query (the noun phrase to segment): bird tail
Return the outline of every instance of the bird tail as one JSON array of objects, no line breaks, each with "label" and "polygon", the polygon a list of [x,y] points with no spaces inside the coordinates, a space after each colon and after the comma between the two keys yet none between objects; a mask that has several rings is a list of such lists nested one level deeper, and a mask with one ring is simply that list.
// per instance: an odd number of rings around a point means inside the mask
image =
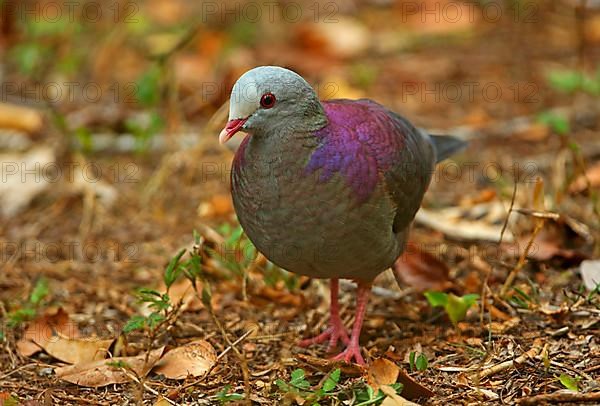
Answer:
[{"label": "bird tail", "polygon": [[467,142],[452,136],[442,135],[430,135],[433,144],[436,152],[436,163],[438,163],[463,149],[467,147]]}]

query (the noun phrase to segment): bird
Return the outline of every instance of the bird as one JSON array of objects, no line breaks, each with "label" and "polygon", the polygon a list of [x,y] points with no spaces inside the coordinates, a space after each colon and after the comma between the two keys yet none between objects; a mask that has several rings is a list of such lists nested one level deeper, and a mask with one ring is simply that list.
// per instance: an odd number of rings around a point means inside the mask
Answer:
[{"label": "bird", "polygon": [[[301,347],[328,342],[328,351],[334,350],[340,341],[345,347],[333,360],[366,365],[362,355],[359,340],[373,281],[376,276],[394,265],[405,249],[411,223],[419,208],[432,177],[436,163],[465,147],[466,143],[456,137],[432,135],[414,126],[405,118],[370,99],[333,99],[322,101],[308,82],[292,70],[276,66],[259,66],[245,72],[234,84],[231,92],[228,123],[218,136],[222,145],[239,132],[247,134],[234,155],[230,177],[232,200],[237,217],[245,233],[258,250],[277,266],[299,275],[330,280],[330,312],[328,326],[320,335],[299,341]],[[349,333],[341,320],[338,298],[340,279],[351,279],[357,284],[354,325]]]}]

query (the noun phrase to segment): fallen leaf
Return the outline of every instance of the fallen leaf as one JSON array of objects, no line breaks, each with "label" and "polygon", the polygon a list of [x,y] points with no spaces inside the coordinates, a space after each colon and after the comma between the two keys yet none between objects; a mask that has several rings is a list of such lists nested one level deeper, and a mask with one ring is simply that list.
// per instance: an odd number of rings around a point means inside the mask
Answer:
[{"label": "fallen leaf", "polygon": [[364,52],[369,46],[370,39],[369,32],[365,26],[359,21],[350,17],[343,17],[337,15],[331,19],[335,24],[328,22],[328,18],[316,24],[300,24],[295,31],[295,42],[301,47],[312,53],[325,54],[335,57],[351,57],[356,56]]},{"label": "fallen leaf", "polygon": [[8,392],[0,392],[0,406],[16,406],[20,404],[19,401]]},{"label": "fallen leaf", "polygon": [[9,217],[18,213],[25,209],[33,200],[37,196],[55,185],[58,176],[60,175],[48,173],[48,168],[55,166],[55,154],[51,147],[39,147],[21,154],[4,154],[0,155],[0,162],[2,162],[3,179],[0,183],[0,214]]},{"label": "fallen leaf", "polygon": [[43,125],[43,118],[39,110],[28,107],[4,103],[0,103],[0,128],[10,128],[24,131],[28,133],[34,133],[39,131]]},{"label": "fallen leaf", "polygon": [[503,322],[496,322],[494,321],[490,323],[490,329],[493,333],[497,334],[501,334],[506,332],[520,324],[521,320],[517,317],[515,317],[511,319]]},{"label": "fallen leaf", "polygon": [[449,269],[446,264],[434,256],[425,251],[420,250],[417,245],[409,242],[407,248],[403,254],[397,259],[392,268],[397,281],[402,285],[408,285],[412,287],[417,291],[433,290],[438,291],[442,291],[450,288],[452,284],[449,279]]},{"label": "fallen leaf", "polygon": [[384,358],[375,359],[370,366],[367,373],[367,383],[377,392],[382,385],[390,385],[396,382],[400,369],[395,363]]},{"label": "fallen leaf", "polygon": [[580,271],[583,282],[586,288],[591,291],[597,288],[600,283],[600,260],[586,260],[581,263],[580,267]]},{"label": "fallen leaf", "polygon": [[156,365],[155,372],[159,373],[170,379],[184,379],[190,375],[196,377],[202,376],[208,372],[215,364],[217,360],[217,355],[215,350],[211,344],[203,340],[196,340],[180,347],[178,347],[166,353]]},{"label": "fallen leaf", "polygon": [[402,394],[406,399],[410,399],[427,398],[432,397],[436,394],[428,388],[418,382],[411,377],[406,371],[401,369],[399,373],[398,380],[403,386]]},{"label": "fallen leaf", "polygon": [[55,369],[56,376],[63,380],[80,386],[91,387],[101,387],[112,384],[119,383],[123,383],[131,381],[130,374],[126,373],[123,368],[119,368],[114,364],[121,364],[135,372],[139,376],[145,376],[159,359],[164,349],[164,346],[150,352],[147,363],[145,354],[129,357],[118,357],[97,361],[81,363]]},{"label": "fallen leaf", "polygon": [[153,406],[170,406],[172,403],[169,402],[165,397],[159,396]]},{"label": "fallen leaf", "polygon": [[477,388],[478,391],[484,395],[487,399],[491,400],[495,400],[499,399],[499,395],[492,391],[487,389],[481,388]]},{"label": "fallen leaf", "polygon": [[220,194],[212,197],[210,201],[201,203],[198,208],[198,214],[202,217],[213,217],[224,216],[230,214],[233,210],[233,206],[230,194]]},{"label": "fallen leaf", "polygon": [[600,162],[596,162],[595,164],[591,166],[586,170],[585,174],[578,177],[573,181],[569,187],[569,192],[574,194],[583,192],[589,187],[593,188],[597,188],[600,184]]},{"label": "fallen leaf", "polygon": [[407,400],[401,396],[397,394],[394,388],[388,385],[382,385],[380,389],[387,397],[384,400],[381,405],[384,406],[419,406],[415,403]]},{"label": "fallen leaf", "polygon": [[[186,279],[182,279],[172,284],[169,290],[169,295],[172,303],[178,303],[182,301],[182,306],[181,311],[194,311],[202,309],[204,307],[200,300],[195,293],[192,284]],[[162,293],[166,292],[166,287],[163,280],[157,290]],[[143,308],[142,314],[146,315],[151,313],[152,309],[147,306]],[[201,282],[198,282],[198,288],[200,292],[202,290],[202,286]]]},{"label": "fallen leaf", "polygon": [[313,357],[308,355],[302,354],[296,354],[295,358],[300,361],[306,363],[319,369],[323,371],[328,372],[335,367],[339,367],[344,375],[353,377],[364,376],[365,368],[356,364],[351,364],[341,363],[337,361],[334,361],[320,357]]},{"label": "fallen leaf", "polygon": [[79,337],[79,331],[76,323],[70,321],[68,314],[61,308],[53,312],[47,313],[37,318],[29,324],[23,336],[17,343],[17,349],[20,355],[25,356],[30,356],[42,350],[50,341],[54,340],[58,337],[64,337],[68,339],[73,339]]},{"label": "fallen leaf", "polygon": [[95,338],[83,338],[69,339],[58,336],[46,343],[43,348],[48,354],[57,359],[66,363],[75,364],[99,360],[106,358],[109,348],[114,340],[112,339],[102,340]]},{"label": "fallen leaf", "polygon": [[[451,207],[434,211],[421,208],[417,213],[415,217],[415,221],[426,226],[439,231],[450,237],[462,240],[498,242],[503,228],[503,223],[497,224],[498,219],[506,216],[505,209],[500,202],[495,202],[481,204],[471,207],[466,212],[464,208],[456,207]],[[502,239],[506,242],[510,242],[514,239],[511,233],[505,233]]]},{"label": "fallen leaf", "polygon": [[[560,242],[543,239],[543,236],[539,235],[534,241],[527,256],[528,258],[540,261],[546,261],[555,258],[560,258],[566,260],[572,260],[581,259],[585,256],[575,250],[563,248],[560,246]],[[520,239],[519,247],[526,247],[531,237],[527,235],[527,237]]]},{"label": "fallen leaf", "polygon": [[274,287],[268,286],[263,286],[257,294],[257,295],[265,298],[272,302],[282,305],[287,306],[292,306],[298,308],[302,305],[304,300],[304,296],[302,295],[290,293],[288,289],[278,289]]}]

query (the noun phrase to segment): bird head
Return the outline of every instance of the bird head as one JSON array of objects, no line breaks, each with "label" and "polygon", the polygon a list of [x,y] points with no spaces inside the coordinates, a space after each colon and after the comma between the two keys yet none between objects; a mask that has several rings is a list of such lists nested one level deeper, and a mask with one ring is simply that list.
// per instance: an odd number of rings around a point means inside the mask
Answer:
[{"label": "bird head", "polygon": [[230,99],[229,119],[226,126],[219,135],[219,142],[226,143],[238,130],[253,134],[269,134],[285,129],[296,131],[309,131],[321,128],[327,123],[325,114],[316,94],[312,88],[301,76],[290,70],[274,66],[261,66],[248,71],[239,78],[233,87]]}]

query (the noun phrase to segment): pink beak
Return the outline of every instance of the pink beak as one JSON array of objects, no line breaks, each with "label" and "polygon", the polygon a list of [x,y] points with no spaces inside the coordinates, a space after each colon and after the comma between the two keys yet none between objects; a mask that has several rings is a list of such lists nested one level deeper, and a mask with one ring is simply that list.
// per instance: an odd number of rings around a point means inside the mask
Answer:
[{"label": "pink beak", "polygon": [[219,137],[219,142],[222,144],[226,143],[232,136],[240,130],[247,120],[247,118],[242,118],[240,119],[235,119],[228,121],[225,128],[220,132]]}]

